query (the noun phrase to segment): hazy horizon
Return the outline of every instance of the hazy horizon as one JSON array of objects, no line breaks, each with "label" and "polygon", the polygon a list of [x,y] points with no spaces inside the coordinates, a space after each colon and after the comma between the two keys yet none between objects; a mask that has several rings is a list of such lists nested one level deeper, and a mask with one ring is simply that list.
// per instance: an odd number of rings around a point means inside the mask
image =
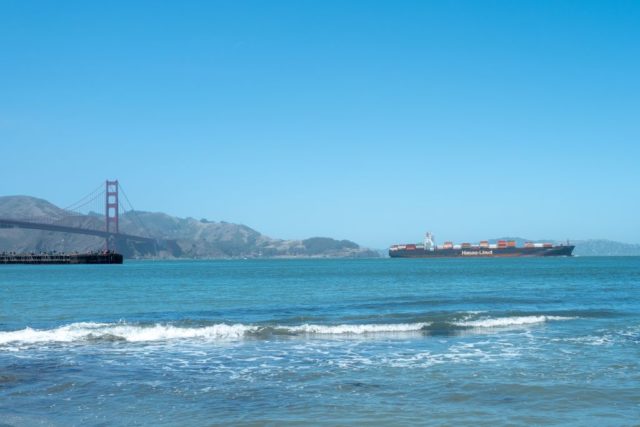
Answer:
[{"label": "hazy horizon", "polygon": [[320,236],[351,240],[374,249],[398,242],[419,241],[428,229],[440,240],[472,241],[503,236],[560,240],[607,239],[629,243],[640,243],[638,182],[640,66],[638,51],[640,4],[632,2],[402,2],[393,4],[273,2],[163,4],[152,3],[6,2],[1,6],[0,131],[4,161],[0,173],[0,195],[22,194],[42,198],[62,207],[75,202],[106,179],[119,179],[136,209],[244,224],[274,238],[297,239]]}]

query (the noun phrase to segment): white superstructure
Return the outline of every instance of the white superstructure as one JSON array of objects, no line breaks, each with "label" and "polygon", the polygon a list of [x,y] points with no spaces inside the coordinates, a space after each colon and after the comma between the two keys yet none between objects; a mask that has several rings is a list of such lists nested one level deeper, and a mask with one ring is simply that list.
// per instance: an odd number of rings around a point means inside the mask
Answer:
[{"label": "white superstructure", "polygon": [[427,250],[431,251],[435,250],[436,244],[435,246],[434,238],[431,232],[427,232],[425,236],[424,243],[424,249]]}]

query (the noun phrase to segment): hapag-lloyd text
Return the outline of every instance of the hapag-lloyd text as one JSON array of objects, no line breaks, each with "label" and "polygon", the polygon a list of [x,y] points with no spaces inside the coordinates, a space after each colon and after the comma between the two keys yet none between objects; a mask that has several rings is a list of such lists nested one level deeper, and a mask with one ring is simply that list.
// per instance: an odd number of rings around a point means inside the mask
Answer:
[{"label": "hapag-lloyd text", "polygon": [[472,250],[470,251],[462,250],[461,255],[466,256],[478,256],[489,255],[493,255],[493,251],[491,250]]}]

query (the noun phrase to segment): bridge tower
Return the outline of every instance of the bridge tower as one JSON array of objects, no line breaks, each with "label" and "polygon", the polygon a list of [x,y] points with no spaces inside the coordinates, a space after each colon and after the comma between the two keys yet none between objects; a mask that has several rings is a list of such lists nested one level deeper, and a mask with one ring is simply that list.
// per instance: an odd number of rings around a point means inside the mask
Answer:
[{"label": "bridge tower", "polygon": [[115,249],[114,242],[111,241],[114,234],[119,234],[119,203],[118,186],[119,188],[118,180],[112,181],[106,180],[105,203],[105,229],[108,234],[106,241],[106,250]]}]

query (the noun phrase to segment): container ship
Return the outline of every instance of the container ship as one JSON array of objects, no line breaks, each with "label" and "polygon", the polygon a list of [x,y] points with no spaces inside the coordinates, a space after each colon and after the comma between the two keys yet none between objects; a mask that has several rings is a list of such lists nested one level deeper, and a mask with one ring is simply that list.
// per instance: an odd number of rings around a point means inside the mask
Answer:
[{"label": "container ship", "polygon": [[517,246],[515,240],[499,240],[495,243],[490,243],[486,240],[477,244],[467,243],[455,244],[451,242],[445,242],[441,245],[436,245],[432,234],[427,232],[423,244],[400,244],[392,245],[389,249],[389,256],[393,258],[413,258],[464,257],[468,258],[489,257],[533,257],[556,256],[571,256],[575,246],[568,244],[555,245],[551,243],[539,243],[527,242],[522,246]]}]

